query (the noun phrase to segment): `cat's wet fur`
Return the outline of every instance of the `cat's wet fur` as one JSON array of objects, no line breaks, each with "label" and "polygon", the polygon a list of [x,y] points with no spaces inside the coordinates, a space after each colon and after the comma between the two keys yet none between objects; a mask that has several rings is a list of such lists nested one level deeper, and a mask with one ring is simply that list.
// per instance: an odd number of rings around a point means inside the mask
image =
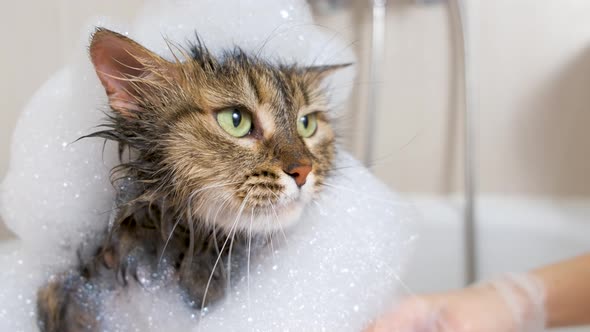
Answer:
[{"label": "cat's wet fur", "polygon": [[[251,248],[245,244],[253,236],[261,238],[296,221],[307,204],[320,189],[334,159],[334,136],[327,111],[327,97],[321,84],[324,77],[342,66],[300,67],[296,65],[277,65],[248,54],[237,48],[218,57],[213,56],[199,40],[186,52],[178,48],[184,60],[167,61],[126,37],[105,29],[97,29],[91,41],[90,54],[98,76],[107,93],[111,110],[102,129],[88,136],[108,139],[119,143],[121,156],[130,156],[112,171],[113,183],[117,189],[118,208],[98,247],[89,254],[80,256],[79,266],[52,279],[38,291],[37,312],[40,330],[47,332],[101,331],[101,304],[97,292],[124,292],[129,283],[143,284],[154,278],[171,277],[185,293],[185,302],[196,310],[223,297],[228,277],[225,267],[232,248],[239,253]],[[246,136],[237,138],[225,133],[216,121],[216,113],[226,108],[239,109],[252,115],[252,128]],[[317,114],[318,127],[314,135],[305,138],[298,134],[297,121],[307,114]]]}]

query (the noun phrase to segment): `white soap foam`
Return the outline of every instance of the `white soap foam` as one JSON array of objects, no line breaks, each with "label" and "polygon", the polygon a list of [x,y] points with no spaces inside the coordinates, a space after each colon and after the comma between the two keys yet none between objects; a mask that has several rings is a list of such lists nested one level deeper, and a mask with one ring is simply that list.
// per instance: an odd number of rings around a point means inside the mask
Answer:
[{"label": "white soap foam", "polygon": [[[312,205],[300,224],[288,232],[285,244],[276,239],[275,253],[264,252],[252,259],[250,278],[242,276],[237,279],[227,300],[200,319],[181,302],[174,285],[163,284],[144,289],[134,288],[106,296],[105,301],[117,309],[104,317],[111,331],[159,331],[199,329],[216,331],[316,330],[357,330],[385,304],[390,302],[399,286],[398,275],[410,246],[411,234],[407,231],[408,209],[389,194],[386,188],[349,156],[340,152],[337,168],[343,168],[318,202]],[[69,66],[61,70],[40,89],[22,113],[13,137],[10,169],[0,189],[0,211],[9,228],[22,240],[0,250],[0,331],[34,331],[34,296],[39,286],[56,273],[76,264],[76,252],[82,244],[87,246],[106,225],[113,202],[113,192],[109,180],[109,171],[117,162],[115,146],[96,139],[87,139],[72,143],[81,136],[92,132],[103,116],[100,110],[105,110],[106,98],[87,57],[80,51]],[[115,27],[164,56],[171,57],[162,35],[181,45],[192,39],[195,28],[212,51],[217,53],[224,47],[238,45],[250,52],[257,52],[270,59],[307,64],[332,64],[352,62],[352,51],[333,33],[313,24],[305,1],[287,0],[210,0],[190,1],[150,1],[128,28],[100,19],[96,25]],[[334,104],[341,104],[351,88],[353,73],[352,69],[336,74],[331,82]]]},{"label": "white soap foam", "polygon": [[86,236],[103,229],[113,204],[113,190],[109,180],[109,171],[116,163],[114,144],[108,144],[96,139],[87,139],[75,142],[81,136],[92,131],[104,115],[98,110],[105,100],[99,93],[98,80],[86,73],[82,75],[71,66],[61,70],[36,93],[20,117],[13,138],[9,171],[2,185],[2,215],[8,227],[26,243],[34,243],[42,260],[55,264],[57,258],[71,261],[74,257],[80,240]]},{"label": "white soap foam", "polygon": [[[277,0],[273,1],[247,0],[233,0],[229,1],[209,0],[191,1],[183,0],[151,1],[139,15],[130,32],[130,36],[149,48],[170,59],[169,47],[161,35],[182,46],[188,41],[195,41],[195,30],[212,52],[218,54],[223,50],[232,49],[236,45],[253,54],[259,54],[267,59],[309,65],[354,63],[354,56],[350,43],[343,40],[338,33],[321,26],[314,24],[308,4],[300,0]],[[341,105],[350,93],[354,71],[352,67],[335,74],[329,82],[333,105]]]},{"label": "white soap foam", "polygon": [[35,259],[35,255],[26,251],[21,241],[14,240],[9,243],[0,243],[0,331],[4,331],[27,332],[36,330],[35,317],[35,311],[36,291],[47,275],[39,261]]},{"label": "white soap foam", "polygon": [[[225,301],[215,306],[200,319],[197,312],[188,312],[177,290],[172,287],[136,288],[111,300],[109,307],[114,309],[107,314],[111,323],[109,331],[164,331],[168,330],[193,331],[359,331],[379,312],[391,304],[402,286],[400,276],[412,239],[407,227],[412,219],[411,209],[397,199],[363,167],[343,152],[336,164],[347,167],[329,182],[331,186],[307,212],[299,224],[287,232],[285,240],[280,233],[275,236],[274,251],[268,250],[252,259],[249,277],[246,269],[242,269]],[[149,317],[149,319],[129,320],[128,317]],[[129,297],[136,299],[130,302]]]}]

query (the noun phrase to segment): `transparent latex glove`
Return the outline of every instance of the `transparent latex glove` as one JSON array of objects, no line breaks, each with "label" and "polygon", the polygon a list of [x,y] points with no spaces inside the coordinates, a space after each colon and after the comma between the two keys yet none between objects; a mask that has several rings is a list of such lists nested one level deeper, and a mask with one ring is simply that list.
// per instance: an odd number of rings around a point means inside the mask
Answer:
[{"label": "transparent latex glove", "polygon": [[536,332],[543,331],[545,326],[545,310],[544,306],[545,292],[542,283],[534,277],[526,275],[510,275],[502,278],[448,293],[422,296],[414,296],[403,301],[391,311],[375,321],[365,332]]}]

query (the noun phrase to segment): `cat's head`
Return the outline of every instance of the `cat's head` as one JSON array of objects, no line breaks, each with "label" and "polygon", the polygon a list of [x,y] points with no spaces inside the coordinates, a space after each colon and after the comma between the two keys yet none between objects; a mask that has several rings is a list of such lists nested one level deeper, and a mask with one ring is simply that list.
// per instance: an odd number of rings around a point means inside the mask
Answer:
[{"label": "cat's head", "polygon": [[328,101],[322,83],[328,74],[344,66],[301,67],[294,65],[276,65],[236,49],[216,58],[198,41],[187,51],[176,48],[183,60],[168,61],[126,37],[105,29],[98,29],[92,37],[90,55],[98,76],[107,93],[113,113],[109,129],[104,135],[129,146],[137,156],[123,166],[146,188],[142,198],[148,201],[164,200],[186,217],[227,230],[233,228],[258,232],[275,230],[288,225],[298,219],[305,207],[319,190],[333,163],[335,139],[328,112]]}]

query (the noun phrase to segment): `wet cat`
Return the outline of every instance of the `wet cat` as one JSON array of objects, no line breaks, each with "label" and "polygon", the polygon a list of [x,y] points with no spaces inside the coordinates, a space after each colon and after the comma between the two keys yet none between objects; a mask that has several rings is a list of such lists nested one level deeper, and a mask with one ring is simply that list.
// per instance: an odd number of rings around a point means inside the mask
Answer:
[{"label": "wet cat", "polygon": [[224,266],[233,251],[244,251],[251,237],[271,233],[295,223],[307,205],[322,187],[322,183],[331,170],[335,152],[334,137],[323,81],[329,74],[347,65],[307,67],[272,63],[236,48],[215,57],[198,38],[188,51],[177,48],[183,60],[168,61],[128,38],[112,31],[100,28],[93,35],[90,46],[90,57],[108,98],[111,111],[103,130],[88,135],[118,142],[121,155],[129,155],[112,173],[114,186],[118,189],[118,207],[99,247],[89,254],[81,255],[78,267],[51,280],[38,292],[37,311],[41,331],[101,331],[100,302],[93,294],[96,289],[121,290],[130,282],[142,284],[142,270],[154,279],[168,271],[184,291],[186,303],[197,309],[223,297],[227,278]]}]

